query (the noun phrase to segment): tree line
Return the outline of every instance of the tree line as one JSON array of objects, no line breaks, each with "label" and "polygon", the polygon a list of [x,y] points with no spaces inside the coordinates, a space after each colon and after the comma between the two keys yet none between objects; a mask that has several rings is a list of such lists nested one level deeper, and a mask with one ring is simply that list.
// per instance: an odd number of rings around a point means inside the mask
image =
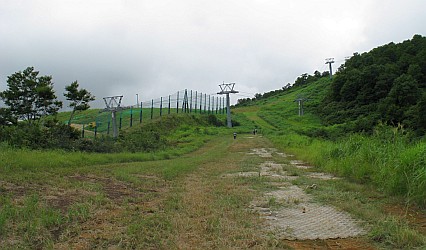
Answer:
[{"label": "tree line", "polygon": [[[53,87],[52,76],[39,76],[39,72],[34,70],[34,67],[29,67],[24,70],[17,72],[8,77],[7,82],[7,89],[0,93],[0,97],[8,107],[0,108],[0,124],[7,125],[16,124],[18,120],[26,121],[30,124],[39,121],[43,117],[54,115],[63,107],[63,103],[58,100]],[[69,122],[70,123],[75,112],[79,110],[86,110],[90,107],[89,102],[96,99],[88,90],[79,87],[78,81],[75,81],[65,87],[66,92],[64,94],[66,100],[70,101],[69,106],[72,110]]]},{"label": "tree line", "polygon": [[[344,133],[353,132],[372,132],[375,126],[380,123],[388,124],[394,126],[402,126],[415,132],[415,134],[421,136],[426,134],[426,37],[415,35],[410,39],[398,44],[390,43],[376,48],[362,54],[356,53],[339,67],[328,88],[327,93],[321,101],[309,105],[320,117],[323,124],[330,127],[336,124]],[[329,71],[321,72],[315,71],[313,75],[303,74],[297,78],[293,84],[289,83],[280,89],[267,92],[263,94],[256,94],[254,98],[238,99],[237,106],[255,105],[257,101],[281,94],[298,87],[313,83],[324,77],[329,77]]]},{"label": "tree line", "polygon": [[381,46],[362,54],[356,53],[339,68],[332,82],[327,96],[317,109],[325,125],[329,125],[346,123],[351,124],[354,131],[370,131],[380,121],[394,126],[402,125],[413,130],[420,135],[424,135],[426,130],[426,38],[416,34],[411,40],[407,40],[399,44],[391,43]]},{"label": "tree line", "polygon": [[[80,132],[70,125],[76,112],[90,109],[90,102],[96,99],[88,90],[80,87],[77,81],[65,86],[64,96],[68,102],[68,107],[72,108],[67,124],[59,121],[54,117],[63,106],[62,102],[58,100],[54,88],[52,76],[41,76],[33,67],[29,67],[13,74],[7,78],[7,89],[0,93],[0,97],[6,106],[0,109],[0,147],[10,147],[34,149],[61,149],[71,151],[79,151],[105,153],[124,152],[153,151],[175,146],[176,141],[170,141],[166,138],[183,123],[183,127],[188,125],[207,126],[225,126],[224,121],[219,120],[213,113],[206,116],[197,117],[193,115],[183,118],[173,115],[144,124],[142,127],[138,126],[129,131],[122,131],[117,139],[102,135],[94,139],[82,138]],[[234,121],[234,125],[238,125],[238,122]]]},{"label": "tree line", "polygon": [[28,67],[24,70],[15,73],[7,77],[7,89],[0,93],[0,97],[6,106],[0,109],[0,141],[4,141],[13,146],[35,148],[44,148],[59,147],[63,148],[68,142],[79,138],[79,132],[69,126],[76,111],[86,110],[90,107],[89,102],[95,100],[95,96],[85,89],[80,87],[78,82],[75,81],[65,87],[65,93],[63,94],[69,102],[68,107],[72,108],[69,120],[68,125],[62,124],[54,119],[42,119],[48,117],[54,117],[63,106],[62,101],[58,100],[54,88],[52,76],[42,75],[32,67]]}]

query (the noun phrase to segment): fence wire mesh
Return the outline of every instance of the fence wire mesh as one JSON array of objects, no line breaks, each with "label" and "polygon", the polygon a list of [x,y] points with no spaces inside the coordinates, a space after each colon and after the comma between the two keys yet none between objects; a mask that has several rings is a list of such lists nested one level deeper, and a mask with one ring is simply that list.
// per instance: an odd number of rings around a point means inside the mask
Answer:
[{"label": "fence wire mesh", "polygon": [[[209,94],[191,90],[182,90],[173,94],[145,101],[129,106],[123,106],[120,110],[116,112],[117,122],[118,129],[123,129],[145,122],[143,121],[154,119],[165,115],[185,113],[210,114],[226,114],[226,105],[224,97],[216,94]],[[83,137],[95,137],[100,134],[107,135],[112,135],[112,130],[111,112],[102,111],[85,114],[76,115],[72,121],[73,125],[81,130]]]}]

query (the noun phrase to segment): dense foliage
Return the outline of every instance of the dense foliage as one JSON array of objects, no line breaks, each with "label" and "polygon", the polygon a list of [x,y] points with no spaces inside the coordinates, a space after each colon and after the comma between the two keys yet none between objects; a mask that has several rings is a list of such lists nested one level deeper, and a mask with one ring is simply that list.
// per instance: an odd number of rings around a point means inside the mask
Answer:
[{"label": "dense foliage", "polygon": [[41,149],[61,148],[64,149],[72,149],[79,137],[80,133],[76,130],[69,126],[58,123],[54,121],[48,121],[42,124],[31,124],[24,122],[20,122],[12,126],[0,126],[0,142],[4,142],[11,146],[18,148]]},{"label": "dense foliage", "polygon": [[374,49],[369,52],[361,54],[356,53],[343,65],[339,69],[332,82],[330,91],[318,110],[325,124],[333,124],[352,123],[355,131],[371,131],[379,120],[394,125],[401,124],[414,130],[421,134],[425,134],[426,128],[425,110],[426,106],[426,38],[416,34],[412,39],[398,44],[391,43]]},{"label": "dense foliage", "polygon": [[173,115],[161,117],[138,126],[121,131],[119,138],[113,139],[112,137],[100,134],[97,138],[81,138],[81,131],[56,120],[48,119],[40,123],[34,123],[20,122],[14,125],[10,124],[0,126],[0,142],[4,142],[8,145],[17,148],[38,149],[60,149],[68,151],[77,151],[107,153],[130,152],[149,152],[156,151],[176,146],[180,143],[183,137],[191,137],[210,133],[205,129],[213,126],[217,127],[224,126],[225,122],[214,115],[184,115]]}]

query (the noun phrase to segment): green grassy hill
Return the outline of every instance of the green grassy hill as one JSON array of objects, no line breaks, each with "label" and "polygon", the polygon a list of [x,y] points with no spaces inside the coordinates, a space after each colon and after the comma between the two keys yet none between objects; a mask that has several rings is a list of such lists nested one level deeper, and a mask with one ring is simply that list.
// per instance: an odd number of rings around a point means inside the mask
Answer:
[{"label": "green grassy hill", "polygon": [[[422,206],[426,206],[426,140],[422,138],[413,138],[412,133],[401,126],[393,127],[379,123],[374,127],[373,132],[353,132],[353,123],[350,122],[327,126],[322,123],[319,114],[322,108],[321,104],[330,89],[331,80],[324,77],[316,81],[305,85],[293,87],[270,97],[252,101],[244,106],[237,107],[232,111],[236,114],[243,115],[250,120],[280,149],[290,153],[296,154],[298,158],[307,161],[323,170],[335,173],[361,183],[373,184],[388,194],[405,197],[407,202],[414,202]],[[295,100],[299,98],[306,98],[303,116],[299,116],[298,106]]]}]

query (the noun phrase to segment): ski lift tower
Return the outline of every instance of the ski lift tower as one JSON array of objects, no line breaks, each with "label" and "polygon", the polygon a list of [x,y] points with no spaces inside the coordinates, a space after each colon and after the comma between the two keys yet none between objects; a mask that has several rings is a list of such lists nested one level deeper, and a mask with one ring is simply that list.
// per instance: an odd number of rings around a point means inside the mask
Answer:
[{"label": "ski lift tower", "polygon": [[329,64],[329,68],[330,72],[329,71],[330,79],[332,79],[332,68],[331,64],[335,62],[334,59],[335,58],[328,58],[327,57],[326,62],[325,64]]},{"label": "ski lift tower", "polygon": [[222,82],[224,83],[219,85],[221,92],[216,93],[219,94],[225,94],[226,96],[226,100],[227,118],[227,127],[232,127],[231,115],[230,110],[230,98],[229,94],[232,93],[238,93],[238,91],[235,91],[234,88],[235,83],[226,83]]},{"label": "ski lift tower", "polygon": [[103,97],[106,107],[103,111],[108,112],[108,111],[111,112],[112,123],[113,131],[113,138],[117,138],[118,136],[118,132],[116,118],[116,112],[122,110],[121,103],[123,97],[122,95],[120,96]]}]

